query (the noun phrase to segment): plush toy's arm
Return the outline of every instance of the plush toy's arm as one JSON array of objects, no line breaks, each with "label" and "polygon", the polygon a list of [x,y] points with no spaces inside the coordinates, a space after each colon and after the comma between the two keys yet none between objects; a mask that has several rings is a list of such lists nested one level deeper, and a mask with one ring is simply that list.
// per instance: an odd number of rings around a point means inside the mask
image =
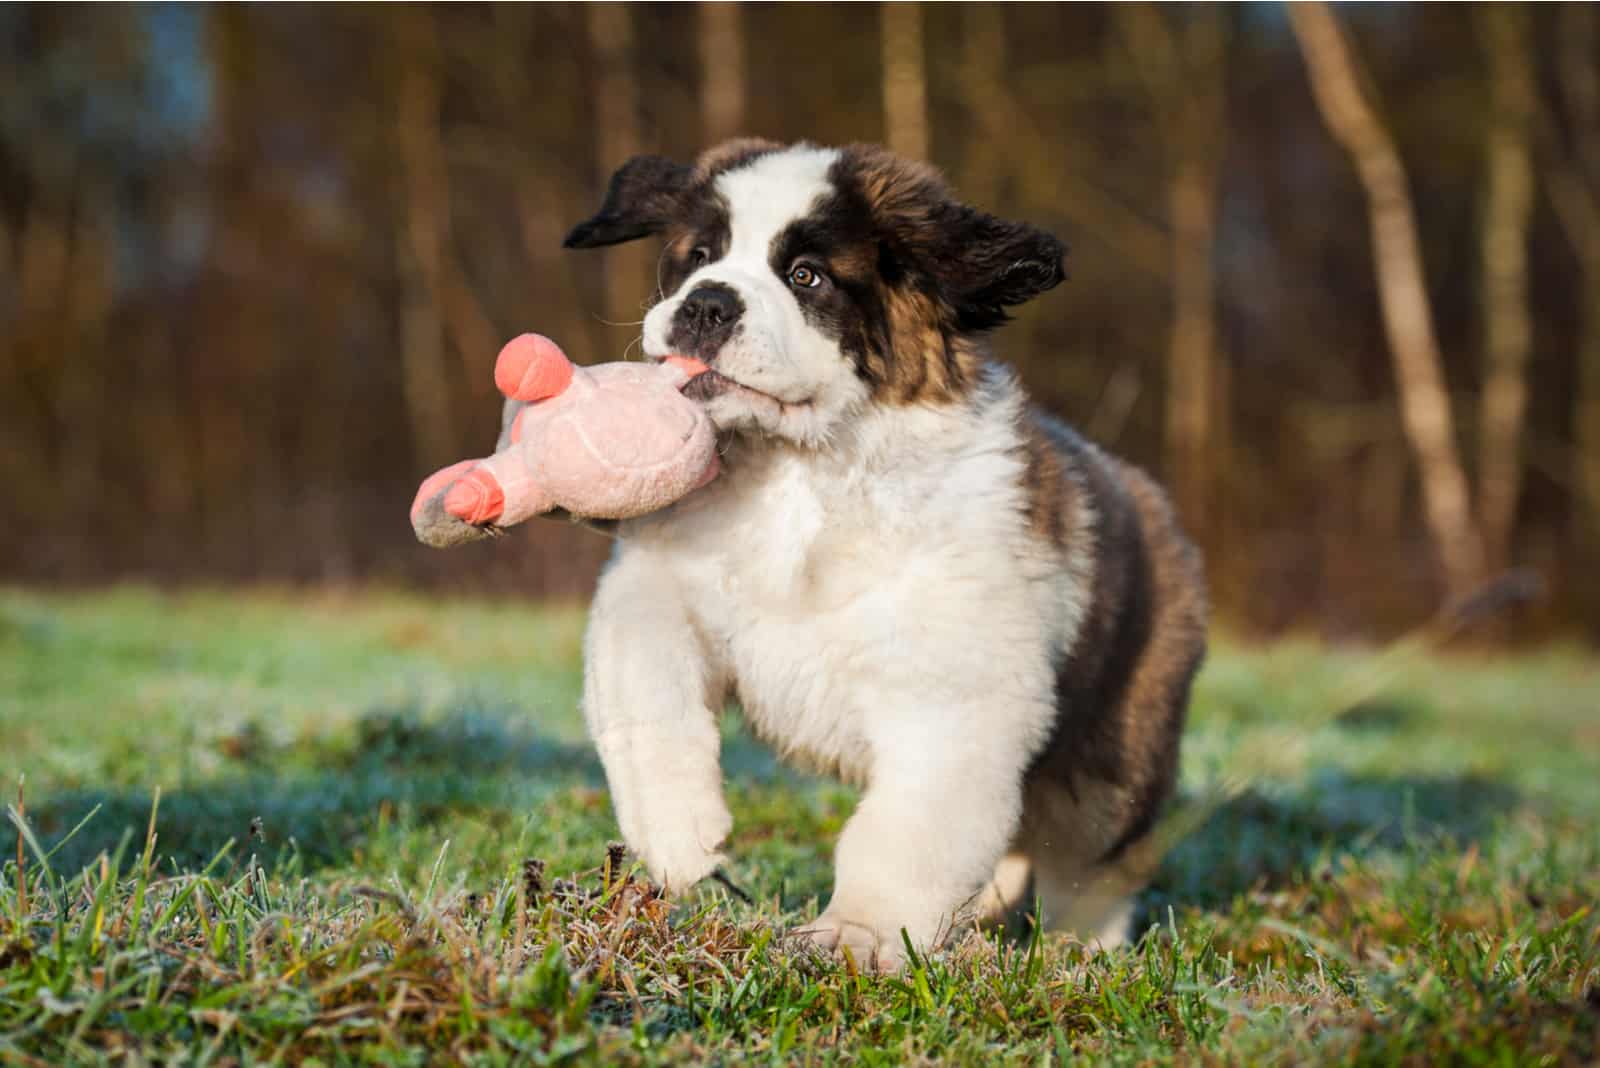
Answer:
[{"label": "plush toy's arm", "polygon": [[[509,480],[520,488],[525,479],[518,465],[507,461],[514,457],[512,431],[516,418],[527,405],[509,397],[503,406],[501,429],[494,455],[488,458],[462,461],[436,472],[423,482],[413,503],[411,514],[414,531],[421,542],[434,548],[448,548],[499,535],[503,528],[529,516],[505,509],[503,498],[493,518],[473,523],[461,515],[465,503],[483,504],[482,497],[501,492],[471,478],[477,468],[486,466],[498,476]],[[518,508],[527,502],[525,493],[522,500],[515,503]],[[561,513],[558,508],[541,514]]]}]

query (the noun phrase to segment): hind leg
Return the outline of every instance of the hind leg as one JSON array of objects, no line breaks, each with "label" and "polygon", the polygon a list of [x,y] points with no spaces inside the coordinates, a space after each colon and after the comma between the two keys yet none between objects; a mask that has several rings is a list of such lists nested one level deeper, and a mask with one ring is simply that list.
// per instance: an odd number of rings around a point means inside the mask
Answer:
[{"label": "hind leg", "polygon": [[1131,941],[1135,889],[1116,865],[1085,865],[1075,858],[1048,854],[1035,860],[1035,884],[1043,926],[1048,930],[1066,933],[1087,945],[1113,950]]},{"label": "hind leg", "polygon": [[1126,808],[1118,788],[1090,782],[1070,791],[1056,784],[1034,781],[1028,790],[1021,841],[1032,869],[1034,891],[1044,929],[1066,933],[1091,946],[1113,949],[1131,940],[1134,897],[1149,878],[1149,837],[1107,859],[1107,854],[1122,829],[1115,816]]},{"label": "hind leg", "polygon": [[1031,863],[1026,853],[1017,845],[1001,858],[988,882],[983,886],[967,911],[974,922],[981,926],[1005,925],[1020,930],[1024,928],[1019,924],[1013,925],[1012,920],[1028,909],[1031,903],[1030,887],[1032,874]]}]

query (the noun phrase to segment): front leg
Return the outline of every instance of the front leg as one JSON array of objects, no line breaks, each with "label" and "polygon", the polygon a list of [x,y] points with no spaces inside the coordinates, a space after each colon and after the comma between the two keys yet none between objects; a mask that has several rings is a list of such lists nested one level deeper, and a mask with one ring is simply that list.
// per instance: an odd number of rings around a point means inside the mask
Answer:
[{"label": "front leg", "polygon": [[593,605],[586,642],[585,717],[604,766],[624,840],[644,861],[652,877],[672,891],[682,891],[710,873],[724,859],[719,849],[733,823],[723,797],[719,731],[713,701],[721,701],[714,682],[717,675],[674,584],[652,571],[651,562],[624,546],[601,579]]},{"label": "front leg", "polygon": [[991,708],[941,709],[930,701],[916,717],[902,717],[900,730],[876,732],[868,790],[839,838],[835,859],[835,889],[830,903],[818,920],[797,932],[828,949],[848,948],[860,966],[883,971],[897,971],[905,959],[902,931],[919,953],[934,948],[967,916],[1015,834],[1021,814],[1022,781],[1028,757],[1026,738],[998,721]]}]

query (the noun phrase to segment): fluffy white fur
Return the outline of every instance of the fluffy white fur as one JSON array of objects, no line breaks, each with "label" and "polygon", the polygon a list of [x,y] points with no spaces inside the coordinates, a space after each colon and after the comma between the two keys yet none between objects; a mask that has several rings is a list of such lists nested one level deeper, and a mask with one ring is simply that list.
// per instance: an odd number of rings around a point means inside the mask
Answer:
[{"label": "fluffy white fur", "polygon": [[[722,797],[717,716],[728,695],[737,693],[749,723],[787,758],[863,786],[865,796],[837,842],[835,894],[810,936],[891,969],[900,961],[902,928],[915,946],[932,946],[991,881],[1017,830],[1027,766],[1048,735],[1055,714],[1053,665],[1078,634],[1091,575],[1086,515],[1068,560],[1027,533],[1021,496],[1020,391],[1008,372],[990,371],[971,402],[942,407],[873,405],[838,346],[810,327],[766,260],[770,238],[821,194],[829,153],[787,152],[720,179],[732,209],[732,252],[689,279],[714,278],[736,287],[746,301],[744,340],[718,356],[718,370],[769,396],[725,395],[710,410],[723,427],[760,425],[767,434],[738,436],[721,479],[667,511],[627,523],[596,595],[587,645],[585,716],[606,769],[623,834],[657,879],[679,890],[712,871],[732,822]],[[659,356],[676,297],[653,309],[645,323],[646,352]]]}]

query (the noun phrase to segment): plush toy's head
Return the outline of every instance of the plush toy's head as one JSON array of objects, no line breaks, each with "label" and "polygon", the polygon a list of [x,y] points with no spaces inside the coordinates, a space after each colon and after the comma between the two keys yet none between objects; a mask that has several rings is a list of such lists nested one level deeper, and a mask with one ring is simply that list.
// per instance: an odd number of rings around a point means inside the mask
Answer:
[{"label": "plush toy's head", "polygon": [[[620,362],[570,370],[567,383],[560,393],[530,403],[513,424],[513,439],[523,450],[530,477],[573,514],[599,518],[630,518],[661,509],[716,476],[715,431],[702,407],[680,392],[693,376],[683,360],[656,364]],[[537,353],[528,367],[517,372],[521,381],[558,382],[562,373],[549,368],[550,357]]]},{"label": "plush toy's head", "polygon": [[496,385],[512,400],[526,405],[512,418],[501,450],[485,460],[460,462],[425,480],[412,506],[412,521],[419,540],[437,547],[459,544],[557,507],[580,517],[621,519],[640,516],[667,506],[716,477],[718,469],[714,428],[700,405],[684,396],[681,388],[707,368],[699,361],[680,357],[657,364],[613,363],[589,368],[575,367],[551,340],[531,333],[513,340],[502,351],[495,368]]}]

